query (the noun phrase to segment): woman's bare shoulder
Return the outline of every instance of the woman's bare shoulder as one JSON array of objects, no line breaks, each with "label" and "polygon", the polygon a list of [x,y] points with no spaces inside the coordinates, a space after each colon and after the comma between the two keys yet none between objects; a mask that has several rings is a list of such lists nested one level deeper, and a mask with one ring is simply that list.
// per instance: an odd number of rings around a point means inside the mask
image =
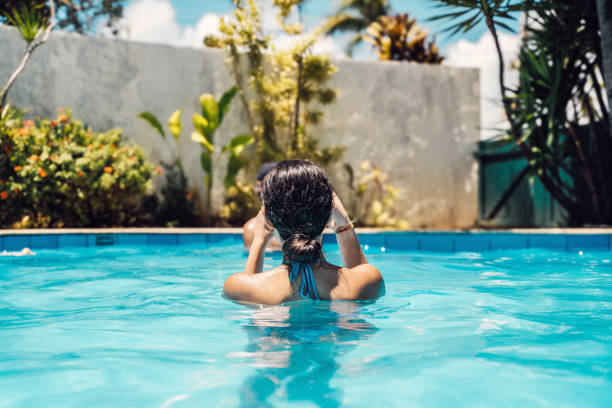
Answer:
[{"label": "woman's bare shoulder", "polygon": [[269,304],[276,303],[276,299],[272,299],[276,293],[274,284],[282,267],[278,267],[258,274],[247,274],[243,272],[232,274],[226,279],[223,290],[224,296],[230,300],[246,302]]},{"label": "woman's bare shoulder", "polygon": [[352,268],[342,268],[340,271],[348,293],[346,294],[352,299],[359,300],[374,299],[384,294],[385,290],[384,281],[382,275],[376,266],[369,264],[362,264]]}]

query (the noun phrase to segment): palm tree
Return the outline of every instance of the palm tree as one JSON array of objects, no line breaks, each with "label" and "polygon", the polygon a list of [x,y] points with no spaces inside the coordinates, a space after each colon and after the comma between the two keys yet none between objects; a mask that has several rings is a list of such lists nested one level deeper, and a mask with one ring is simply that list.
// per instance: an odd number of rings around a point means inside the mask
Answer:
[{"label": "palm tree", "polygon": [[[608,105],[612,110],[612,0],[597,0],[598,16],[600,27],[600,36],[603,60],[604,81],[607,91],[608,101]],[[610,128],[612,134],[612,115],[610,115]]]},{"label": "palm tree", "polygon": [[330,17],[327,23],[326,34],[331,35],[337,32],[355,32],[356,34],[348,45],[346,50],[348,55],[351,56],[355,47],[363,41],[363,33],[372,22],[376,21],[378,17],[390,14],[391,8],[388,0],[343,0],[342,5],[333,16]]}]

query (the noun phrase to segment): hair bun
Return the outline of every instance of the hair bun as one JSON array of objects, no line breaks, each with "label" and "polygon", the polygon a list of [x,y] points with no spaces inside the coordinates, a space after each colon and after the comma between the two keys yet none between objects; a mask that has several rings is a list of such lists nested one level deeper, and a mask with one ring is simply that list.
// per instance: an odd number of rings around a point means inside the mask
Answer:
[{"label": "hair bun", "polygon": [[300,233],[296,233],[289,236],[285,241],[282,248],[285,256],[285,262],[300,262],[311,263],[320,259],[322,250],[321,243],[316,240],[311,238],[305,234]]}]

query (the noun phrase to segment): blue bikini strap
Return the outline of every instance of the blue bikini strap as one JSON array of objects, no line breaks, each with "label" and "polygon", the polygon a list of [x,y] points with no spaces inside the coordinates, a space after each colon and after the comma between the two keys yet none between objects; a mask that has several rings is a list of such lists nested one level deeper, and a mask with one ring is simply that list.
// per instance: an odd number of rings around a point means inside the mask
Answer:
[{"label": "blue bikini strap", "polygon": [[289,263],[290,270],[289,277],[291,282],[295,281],[301,272],[302,280],[299,293],[302,298],[310,298],[314,300],[320,300],[317,290],[313,272],[313,268],[311,263],[293,262]]}]

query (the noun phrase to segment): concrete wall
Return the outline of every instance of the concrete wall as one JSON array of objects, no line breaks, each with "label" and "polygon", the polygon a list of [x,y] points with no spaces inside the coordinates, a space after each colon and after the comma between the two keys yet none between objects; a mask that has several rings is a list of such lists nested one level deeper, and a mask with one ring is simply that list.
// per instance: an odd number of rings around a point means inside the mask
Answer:
[{"label": "concrete wall", "polygon": [[[479,76],[477,70],[401,63],[338,61],[339,71],[330,84],[339,91],[337,102],[324,110],[323,122],[312,132],[321,138],[323,145],[344,145],[348,147],[343,161],[357,168],[363,160],[368,159],[390,173],[392,183],[403,190],[402,211],[411,228],[459,228],[472,226],[477,218],[477,168],[472,155],[479,136]],[[18,106],[31,108],[32,115],[55,115],[58,107],[69,107],[76,116],[100,131],[120,126],[126,135],[145,149],[154,163],[170,159],[170,152],[155,132],[136,115],[148,109],[165,122],[174,109],[183,108],[184,130],[178,146],[190,178],[204,194],[203,175],[199,162],[199,146],[190,141],[192,113],[198,109],[197,98],[203,91],[219,95],[233,85],[223,54],[216,50],[204,50],[120,41],[55,32],[49,42],[35,52],[26,70],[12,89],[9,99]],[[0,83],[4,83],[21,58],[25,45],[13,29],[0,25]],[[236,101],[216,136],[219,143],[224,143],[233,136],[248,131],[240,105]],[[330,172],[342,196],[347,196],[343,172],[339,166]],[[213,193],[215,203],[219,204],[224,193],[218,178]],[[216,160],[216,175],[221,174],[225,164],[223,160]]]}]

